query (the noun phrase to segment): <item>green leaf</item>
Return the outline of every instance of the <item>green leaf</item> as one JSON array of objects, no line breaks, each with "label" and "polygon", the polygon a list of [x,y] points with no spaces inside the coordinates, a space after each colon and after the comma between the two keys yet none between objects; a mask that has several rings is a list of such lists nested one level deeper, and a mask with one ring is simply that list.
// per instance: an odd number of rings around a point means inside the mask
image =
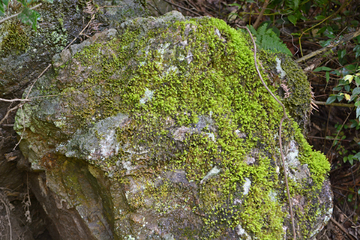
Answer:
[{"label": "green leaf", "polygon": [[5,12],[5,10],[2,2],[0,2],[0,12],[3,13]]},{"label": "green leaf", "polygon": [[[243,6],[237,3],[231,3],[233,4],[228,4],[228,6],[235,6],[239,8],[240,10],[242,7]],[[50,1],[46,0],[49,2],[51,1],[51,3],[54,1],[50,0]]]},{"label": "green leaf", "polygon": [[351,64],[344,67],[351,72],[354,72],[356,69],[357,68],[356,65]]},{"label": "green leaf", "polygon": [[327,99],[326,104],[330,104],[334,102],[336,99],[336,95],[332,95],[334,96],[330,95],[330,97]]},{"label": "green leaf", "polygon": [[351,83],[354,77],[354,75],[347,75],[343,78],[344,80],[345,81],[349,81],[347,82]]},{"label": "green leaf", "polygon": [[346,56],[346,49],[341,49],[343,50],[339,50],[338,53],[338,57],[342,59],[343,58]]},{"label": "green leaf", "polygon": [[267,29],[268,25],[267,23],[266,23],[262,25],[256,30],[252,27],[254,26],[249,26],[249,28],[252,33],[256,38],[256,43],[260,48],[271,51],[277,53],[279,52],[284,53],[291,55],[293,55],[292,54],[288,48],[272,30],[273,29]]},{"label": "green leaf", "polygon": [[338,91],[342,90],[342,86],[338,86],[334,88],[333,87],[333,91]]},{"label": "green leaf", "polygon": [[[2,0],[2,1],[7,8],[8,6],[9,0]],[[0,2],[1,4],[1,0]]]},{"label": "green leaf", "polygon": [[357,119],[360,115],[360,109],[359,105],[356,109],[356,117]]},{"label": "green leaf", "polygon": [[337,98],[338,102],[341,102],[344,97],[344,95],[338,95]]},{"label": "green leaf", "polygon": [[319,15],[314,18],[317,20],[321,20],[326,18],[326,17],[322,15]]},{"label": "green leaf", "polygon": [[349,162],[352,166],[353,165],[353,161],[354,159],[353,158],[349,158]]},{"label": "green leaf", "polygon": [[355,56],[356,58],[360,56],[360,45],[356,45],[354,48]]},{"label": "green leaf", "polygon": [[19,19],[25,24],[32,25],[32,27],[35,31],[36,30],[37,20],[40,16],[40,14],[34,10],[32,10],[26,7],[18,16]]},{"label": "green leaf", "polygon": [[326,71],[331,71],[332,69],[328,67],[322,66],[323,67],[319,67],[313,70],[313,72]]},{"label": "green leaf", "polygon": [[350,100],[350,102],[356,99],[358,95],[354,94],[356,95],[352,94]]},{"label": "green leaf", "polygon": [[345,90],[345,91],[349,92],[350,90],[350,85],[346,85],[344,86]]},{"label": "green leaf", "polygon": [[330,73],[328,70],[325,74],[326,78],[326,82],[329,82],[330,78]]},{"label": "green leaf", "polygon": [[358,88],[360,84],[360,78],[357,76],[355,76],[355,82],[357,86]]},{"label": "green leaf", "polygon": [[360,162],[360,152],[359,152],[355,154],[354,157],[355,158],[359,160]]},{"label": "green leaf", "polygon": [[360,87],[357,87],[353,89],[352,94],[354,95],[358,95],[360,92]]},{"label": "green leaf", "polygon": [[360,106],[360,100],[355,102],[355,106],[358,107]]},{"label": "green leaf", "polygon": [[295,26],[297,22],[297,17],[293,15],[289,15],[288,18],[291,23]]},{"label": "green leaf", "polygon": [[19,2],[25,7],[27,7],[26,0],[18,0],[18,2]]}]

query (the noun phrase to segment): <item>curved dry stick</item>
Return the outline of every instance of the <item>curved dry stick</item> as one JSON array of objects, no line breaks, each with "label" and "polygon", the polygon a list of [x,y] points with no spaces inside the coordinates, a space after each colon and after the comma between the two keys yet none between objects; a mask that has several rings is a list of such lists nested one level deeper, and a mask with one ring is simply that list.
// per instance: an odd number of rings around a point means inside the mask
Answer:
[{"label": "curved dry stick", "polygon": [[282,140],[281,138],[282,126],[283,121],[288,118],[285,107],[282,103],[272,92],[268,87],[262,77],[258,67],[257,62],[256,52],[257,50],[255,41],[249,29],[246,27],[238,26],[241,28],[245,28],[248,32],[252,40],[254,48],[254,60],[256,69],[261,81],[263,85],[273,98],[280,104],[283,109],[283,117],[280,122],[279,129],[279,144],[281,156],[284,172],[284,178],[285,180],[288,199],[289,206],[289,210],[291,218],[293,231],[293,239],[296,240],[296,235],[294,219],[292,209],[292,205],[290,195],[289,188],[286,171],[285,160],[283,153]]}]

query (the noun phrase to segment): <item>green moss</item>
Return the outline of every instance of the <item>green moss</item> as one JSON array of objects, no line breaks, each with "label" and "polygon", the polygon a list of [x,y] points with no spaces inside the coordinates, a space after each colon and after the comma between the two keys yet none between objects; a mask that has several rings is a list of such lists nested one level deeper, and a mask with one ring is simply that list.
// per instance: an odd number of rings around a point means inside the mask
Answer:
[{"label": "green moss", "polygon": [[[152,150],[147,159],[140,160],[135,153],[130,160],[133,165],[147,165],[155,175],[160,174],[167,169],[185,169],[187,180],[199,183],[214,166],[221,168],[221,173],[202,184],[199,194],[199,204],[193,205],[192,211],[200,214],[205,225],[201,234],[205,240],[225,235],[226,229],[235,228],[240,225],[248,232],[260,239],[279,239],[283,232],[284,213],[282,207],[287,201],[283,191],[285,187],[275,169],[280,166],[279,158],[277,134],[282,113],[281,107],[267,92],[258,77],[254,65],[253,54],[241,32],[234,30],[220,20],[205,18],[174,23],[165,28],[145,33],[139,28],[123,30],[118,37],[106,43],[95,43],[76,54],[68,65],[77,64],[82,67],[92,67],[93,71],[81,83],[67,87],[75,87],[86,100],[81,106],[74,104],[69,106],[85,128],[97,121],[114,115],[120,112],[131,115],[131,123],[117,130],[117,137],[120,142]],[[323,155],[312,150],[305,140],[295,122],[291,119],[291,123],[284,124],[284,145],[292,140],[291,136],[295,133],[295,139],[299,145],[301,162],[308,164],[314,184],[314,189],[320,190],[329,165]],[[138,208],[144,205],[144,199],[151,197],[159,204],[152,207],[156,210],[166,209],[166,199],[181,192],[165,182],[161,187],[147,186],[146,191],[141,192],[130,201],[133,207]],[[215,142],[204,133],[188,134],[180,150],[171,138],[173,128],[183,126],[194,129],[201,116],[206,116],[212,119],[216,126],[216,133],[205,129],[201,131],[215,134]],[[117,168],[116,162],[129,155],[124,152],[106,161],[90,162],[105,170]],[[255,149],[259,151],[253,156],[257,163],[249,166],[244,160]],[[245,179],[249,179],[253,184],[249,193],[244,197],[243,186]],[[301,192],[301,184],[290,182],[292,195]],[[123,171],[118,171],[111,175],[123,182],[126,178]],[[187,44],[179,48],[179,42],[183,40],[175,37],[187,35]],[[69,98],[70,103],[75,101],[74,94],[66,94],[64,89],[64,97]],[[237,137],[236,130],[246,134],[246,139]],[[153,98],[145,97],[147,91],[153,91]],[[174,120],[174,126],[165,124],[169,118]],[[269,88],[275,91],[277,87],[272,85],[267,78]],[[278,194],[275,202],[271,196],[275,190]],[[136,177],[140,178],[144,173],[140,171]],[[243,204],[235,204],[242,199]],[[216,34],[217,30],[221,33],[221,37]],[[77,73],[72,69],[75,79]],[[289,76],[297,75],[289,72]]]},{"label": "green moss", "polygon": [[18,21],[14,22],[4,23],[7,25],[3,27],[2,32],[7,33],[3,38],[0,45],[0,55],[6,55],[13,52],[17,54],[24,52],[27,48],[29,39],[27,35],[24,30],[23,31],[21,24]]}]

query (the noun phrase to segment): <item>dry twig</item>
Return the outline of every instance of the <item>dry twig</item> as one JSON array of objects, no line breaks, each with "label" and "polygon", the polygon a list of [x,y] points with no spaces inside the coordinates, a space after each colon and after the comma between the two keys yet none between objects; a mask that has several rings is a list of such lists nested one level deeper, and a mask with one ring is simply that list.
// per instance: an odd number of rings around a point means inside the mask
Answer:
[{"label": "dry twig", "polygon": [[163,0],[166,2],[174,6],[190,12],[198,16],[203,16],[201,15],[200,14],[189,9],[179,5],[171,2],[167,0]]},{"label": "dry twig", "polygon": [[349,234],[347,230],[339,223],[333,218],[331,216],[331,221],[345,233],[350,239],[355,240],[356,240],[353,236]]},{"label": "dry twig", "polygon": [[360,28],[358,31],[345,35],[344,38],[338,41],[334,41],[334,42],[325,47],[315,51],[296,60],[294,61],[299,63],[307,60],[317,55],[324,53],[333,48],[339,45],[349,41],[354,38],[360,35]]},{"label": "dry twig", "polygon": [[346,107],[351,108],[355,106],[354,104],[344,103],[336,103],[326,104],[326,102],[320,101],[314,101],[315,104],[318,105],[334,106],[342,107]]},{"label": "dry twig", "polygon": [[253,26],[255,30],[256,29],[257,29],[260,24],[260,22],[263,16],[267,6],[268,6],[269,2],[269,0],[265,0],[264,5],[263,3],[262,9]]}]

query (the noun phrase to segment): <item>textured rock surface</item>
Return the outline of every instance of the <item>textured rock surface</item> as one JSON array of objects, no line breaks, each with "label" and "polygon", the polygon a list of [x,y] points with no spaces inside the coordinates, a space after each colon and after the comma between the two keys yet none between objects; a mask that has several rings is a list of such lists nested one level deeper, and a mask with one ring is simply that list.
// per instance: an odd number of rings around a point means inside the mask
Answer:
[{"label": "textured rock surface", "polygon": [[[104,31],[58,55],[53,58],[55,70],[40,79],[30,93],[33,100],[18,111],[15,130],[22,135],[21,150],[31,163],[31,169],[45,174],[31,183],[37,198],[41,200],[44,209],[62,239],[239,239],[272,239],[291,238],[291,229],[277,139],[282,110],[266,91],[256,74],[251,50],[244,34],[235,30],[218,20],[206,18],[187,20],[176,11],[159,18],[139,18],[122,23],[118,28]],[[283,125],[284,147],[299,239],[309,239],[328,221],[332,211],[331,192],[326,176],[329,166],[325,156],[312,150],[303,137],[296,122],[292,120]],[[287,83],[293,93],[285,102],[290,109],[296,109],[293,115],[296,119],[310,107],[310,92],[307,81],[299,68],[282,58]],[[263,62],[268,71],[275,72],[276,56],[262,52]],[[277,91],[279,86],[267,79],[273,91]]]},{"label": "textured rock surface", "polygon": [[[0,97],[9,99],[20,98],[24,90],[52,61],[54,54],[58,53],[78,35],[89,20],[90,16],[87,6],[87,1],[75,0],[62,0],[51,3],[43,2],[36,10],[42,15],[38,22],[37,31],[32,30],[31,26],[22,24],[17,17],[0,23]],[[38,191],[36,184],[40,176],[45,175],[40,173],[29,173],[29,162],[24,158],[19,150],[12,150],[18,141],[17,135],[12,127],[15,116],[15,111],[10,112],[6,120],[2,121],[8,110],[15,107],[15,103],[4,102],[0,101],[0,213],[0,239],[10,239],[60,239],[59,234],[42,207],[33,194],[31,190]],[[128,18],[148,15],[149,11],[138,2],[127,0],[104,1],[100,0],[91,2],[100,8],[89,27],[84,33],[89,37],[107,28],[117,26]],[[9,7],[6,11],[6,15],[0,16],[1,20],[22,10],[18,1],[9,1]],[[160,0],[156,5],[164,12],[169,11],[169,7]],[[74,43],[79,43],[84,40],[85,36],[81,35]],[[104,5],[112,5],[112,7],[103,8]],[[38,200],[43,199],[38,194]],[[34,188],[30,189],[32,184]]]}]

